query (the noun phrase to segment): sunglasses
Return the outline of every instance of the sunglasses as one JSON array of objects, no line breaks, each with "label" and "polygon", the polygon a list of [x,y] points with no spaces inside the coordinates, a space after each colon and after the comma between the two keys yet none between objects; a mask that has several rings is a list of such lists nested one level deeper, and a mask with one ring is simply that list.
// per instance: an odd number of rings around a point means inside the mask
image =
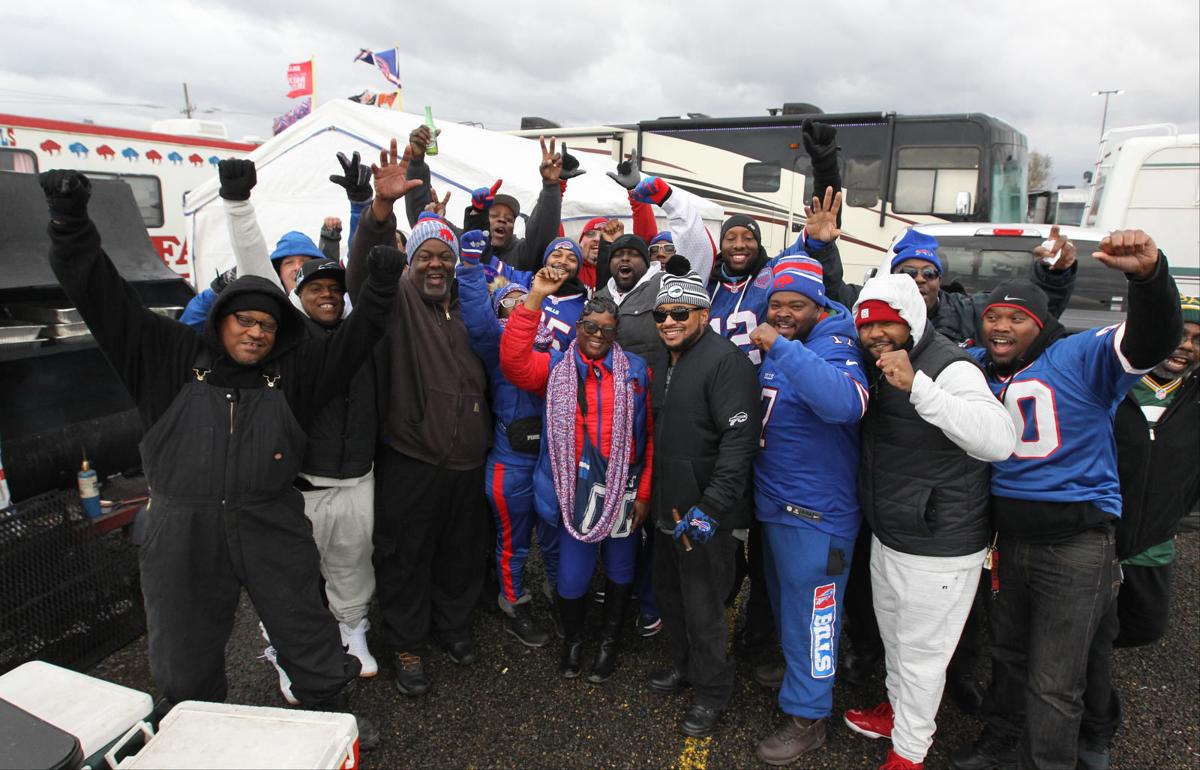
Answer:
[{"label": "sunglasses", "polygon": [[258,325],[264,333],[271,334],[275,334],[279,328],[279,323],[272,321],[261,321],[249,316],[238,313],[233,313],[237,323],[242,327],[248,329]]},{"label": "sunglasses", "polygon": [[503,297],[499,302],[500,306],[506,309],[511,309],[524,301],[526,295],[518,294]]},{"label": "sunglasses", "polygon": [[694,307],[678,307],[668,311],[656,310],[652,311],[652,315],[656,324],[661,324],[665,322],[668,317],[677,322],[686,322],[692,313],[701,309]]},{"label": "sunglasses", "polygon": [[669,255],[676,253],[676,248],[672,245],[663,245],[657,244],[649,247],[649,254],[653,256],[660,253]]},{"label": "sunglasses", "polygon": [[614,340],[617,335],[617,328],[614,326],[603,326],[591,320],[581,320],[576,325],[578,330],[588,336],[594,336],[598,334],[607,340]]},{"label": "sunglasses", "polygon": [[915,279],[918,275],[928,281],[939,279],[941,274],[936,268],[928,267],[919,269],[912,267],[902,267],[895,272],[907,275]]}]

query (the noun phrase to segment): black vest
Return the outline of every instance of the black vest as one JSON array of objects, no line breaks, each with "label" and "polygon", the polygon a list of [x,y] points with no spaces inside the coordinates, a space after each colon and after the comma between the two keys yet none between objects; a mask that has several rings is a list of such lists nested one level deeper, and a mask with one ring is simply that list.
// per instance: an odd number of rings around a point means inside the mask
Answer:
[{"label": "black vest", "polygon": [[[368,357],[343,392],[329,401],[308,427],[308,441],[302,465],[302,472],[309,475],[340,479],[349,479],[363,476],[371,469],[374,457],[378,424],[373,357]],[[333,332],[306,317],[306,324],[309,334],[318,339]]]},{"label": "black vest", "polygon": [[[909,394],[890,385],[873,364],[867,368],[873,381],[868,409],[862,423],[861,462],[858,482],[860,506],[875,535],[889,548],[914,555],[950,557],[970,554],[985,548],[988,538],[988,505],[990,478],[988,464],[973,458],[947,438],[939,428],[923,420],[909,401]],[[940,334],[927,322],[921,341],[909,354],[914,370],[935,380],[944,368],[955,361],[974,361],[969,355]]]}]

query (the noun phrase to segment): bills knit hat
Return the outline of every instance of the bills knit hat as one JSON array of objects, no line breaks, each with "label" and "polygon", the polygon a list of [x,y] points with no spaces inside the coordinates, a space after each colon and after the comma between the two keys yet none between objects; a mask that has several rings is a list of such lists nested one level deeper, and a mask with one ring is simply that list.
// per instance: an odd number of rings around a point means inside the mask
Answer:
[{"label": "bills knit hat", "polygon": [[411,261],[424,242],[432,239],[441,241],[450,247],[456,260],[459,258],[459,243],[452,230],[446,222],[439,218],[427,218],[419,221],[413,228],[408,238],[407,247],[407,252]]},{"label": "bills knit hat", "polygon": [[501,306],[501,301],[506,297],[513,294],[528,294],[528,290],[524,285],[517,283],[508,283],[496,290],[493,296],[493,307],[494,311],[498,316]]},{"label": "bills knit hat", "polygon": [[988,299],[984,312],[993,307],[1005,307],[1019,310],[1031,316],[1040,328],[1044,328],[1050,317],[1047,297],[1043,290],[1028,280],[1016,279],[1002,283],[994,289]]},{"label": "bills knit hat", "polygon": [[656,299],[656,307],[671,304],[689,305],[695,307],[707,309],[712,305],[701,277],[693,270],[682,276],[668,275],[663,276]]},{"label": "bills knit hat", "polygon": [[806,256],[789,256],[779,260],[772,269],[772,282],[768,292],[768,297],[779,291],[797,292],[811,299],[820,306],[826,306],[826,300],[823,282],[823,268],[817,260]]},{"label": "bills knit hat", "polygon": [[648,245],[654,245],[660,243],[669,243],[673,244],[673,238],[671,232],[668,230],[658,232],[650,241]]},{"label": "bills knit hat", "polygon": [[893,246],[894,255],[891,261],[891,268],[893,272],[899,264],[910,259],[920,259],[931,263],[936,266],[940,273],[944,270],[937,253],[938,243],[934,237],[910,228]]},{"label": "bills knit hat", "polygon": [[580,232],[581,237],[594,230],[600,230],[607,224],[608,219],[604,217],[596,217],[587,221]]},{"label": "bills knit hat", "polygon": [[551,254],[556,250],[565,249],[572,251],[575,255],[578,263],[582,263],[583,256],[581,248],[578,243],[571,239],[559,237],[553,240],[546,248],[543,255],[543,265]]}]

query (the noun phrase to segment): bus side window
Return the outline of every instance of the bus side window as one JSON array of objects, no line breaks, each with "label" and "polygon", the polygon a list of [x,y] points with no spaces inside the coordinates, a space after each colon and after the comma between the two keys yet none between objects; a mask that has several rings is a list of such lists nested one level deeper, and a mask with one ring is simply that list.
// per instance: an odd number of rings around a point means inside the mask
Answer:
[{"label": "bus side window", "polygon": [[778,163],[770,162],[753,162],[744,164],[742,186],[744,192],[773,193],[779,191],[781,180],[781,168]]},{"label": "bus side window", "polygon": [[38,162],[35,154],[29,150],[10,148],[0,148],[0,172],[11,172],[31,174],[38,174]]},{"label": "bus side window", "polygon": [[955,215],[961,206],[960,193],[966,192],[974,202],[978,190],[980,154],[978,147],[907,147],[898,149],[896,157],[896,181],[893,205],[894,210],[899,213]]},{"label": "bus side window", "polygon": [[879,156],[864,156],[848,157],[845,161],[844,185],[846,189],[846,205],[850,206],[872,208],[878,204],[880,195],[880,185],[882,173],[882,161]]},{"label": "bus side window", "polygon": [[149,228],[163,227],[164,221],[161,182],[157,176],[149,175],[115,174],[88,171],[87,175],[92,178],[109,179],[119,180],[129,185],[145,225]]}]

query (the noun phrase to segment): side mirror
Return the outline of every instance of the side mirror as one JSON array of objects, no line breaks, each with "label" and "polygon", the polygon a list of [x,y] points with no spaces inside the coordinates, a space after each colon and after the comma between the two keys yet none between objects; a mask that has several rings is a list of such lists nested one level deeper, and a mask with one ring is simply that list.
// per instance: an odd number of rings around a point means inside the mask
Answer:
[{"label": "side mirror", "polygon": [[956,215],[963,216],[968,216],[971,212],[971,193],[967,191],[959,191],[956,196],[955,211]]}]

